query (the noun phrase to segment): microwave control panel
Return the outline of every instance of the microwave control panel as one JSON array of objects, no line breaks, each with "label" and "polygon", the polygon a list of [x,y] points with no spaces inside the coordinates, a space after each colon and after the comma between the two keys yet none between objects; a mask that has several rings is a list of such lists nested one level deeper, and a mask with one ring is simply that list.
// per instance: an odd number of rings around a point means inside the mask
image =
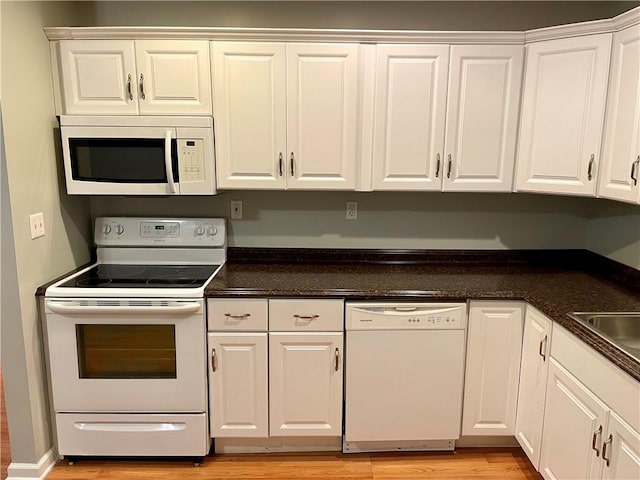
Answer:
[{"label": "microwave control panel", "polygon": [[180,182],[201,182],[205,181],[204,151],[204,139],[179,139],[177,141],[178,154],[180,173]]}]

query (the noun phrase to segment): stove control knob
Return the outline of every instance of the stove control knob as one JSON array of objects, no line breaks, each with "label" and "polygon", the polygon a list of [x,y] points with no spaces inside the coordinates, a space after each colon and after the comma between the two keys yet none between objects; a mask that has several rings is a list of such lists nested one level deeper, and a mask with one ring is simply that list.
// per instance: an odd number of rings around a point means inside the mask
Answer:
[{"label": "stove control knob", "polygon": [[120,224],[119,223],[116,227],[116,232],[119,236],[120,235],[124,232],[124,226]]},{"label": "stove control knob", "polygon": [[196,236],[200,236],[205,234],[205,230],[204,226],[200,225],[195,228],[195,234]]},{"label": "stove control knob", "polygon": [[104,225],[102,229],[102,232],[106,235],[108,235],[111,231],[112,229],[110,225]]},{"label": "stove control knob", "polygon": [[216,235],[217,231],[216,227],[210,226],[207,231],[208,236],[212,236]]}]

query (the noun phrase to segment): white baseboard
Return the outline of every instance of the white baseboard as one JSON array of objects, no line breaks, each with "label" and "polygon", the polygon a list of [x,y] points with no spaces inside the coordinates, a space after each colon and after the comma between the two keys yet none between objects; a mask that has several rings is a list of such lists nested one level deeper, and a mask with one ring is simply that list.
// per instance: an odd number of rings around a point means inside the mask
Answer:
[{"label": "white baseboard", "polygon": [[20,463],[12,462],[7,469],[8,475],[7,480],[44,480],[50,471],[57,462],[58,458],[54,449],[52,448],[44,454],[40,460],[36,463]]}]

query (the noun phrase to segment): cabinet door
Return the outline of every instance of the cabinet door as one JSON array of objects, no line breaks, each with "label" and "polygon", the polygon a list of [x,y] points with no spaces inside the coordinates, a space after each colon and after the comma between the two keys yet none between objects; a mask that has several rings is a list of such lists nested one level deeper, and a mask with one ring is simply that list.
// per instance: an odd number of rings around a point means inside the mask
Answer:
[{"label": "cabinet door", "polygon": [[[606,480],[623,479],[640,479],[640,434],[620,418],[615,412],[611,411],[609,418],[607,431],[601,440],[607,442],[606,452],[603,449],[602,456],[605,463],[602,478]],[[610,461],[607,466],[606,460]]]},{"label": "cabinet door", "polygon": [[358,44],[287,44],[287,181],[287,189],[328,189],[355,190],[356,158],[356,148],[358,129],[357,115],[358,95]]},{"label": "cabinet door", "polygon": [[267,333],[209,333],[208,340],[210,360],[209,371],[210,431],[212,437],[268,437],[267,362]]},{"label": "cabinet door", "polygon": [[377,80],[375,100],[375,116],[373,162],[373,190],[440,190],[442,182],[445,123],[449,46],[439,45],[377,45]]},{"label": "cabinet door", "polygon": [[309,333],[269,333],[270,363],[269,367],[270,415],[270,436],[342,436],[343,347],[343,333]]},{"label": "cabinet door", "polygon": [[216,138],[216,166],[217,184],[220,189],[285,189],[286,155],[286,100],[285,45],[280,43],[261,43],[211,42],[213,81],[214,111]]},{"label": "cabinet door", "polygon": [[527,46],[527,60],[518,154],[517,179],[517,189],[521,191],[543,192],[580,195],[594,195],[601,143],[611,42],[611,34],[600,34],[534,43]]},{"label": "cabinet door", "polygon": [[549,354],[550,350],[552,321],[532,307],[527,306],[526,311],[523,338],[522,353],[516,422],[516,438],[536,469],[538,468],[539,463],[547,379]]},{"label": "cabinet door", "polygon": [[137,85],[139,92],[140,113],[147,115],[211,115],[211,86],[209,60],[209,41],[171,40],[137,40],[135,43],[137,68],[138,72]]},{"label": "cabinet door", "polygon": [[608,409],[603,403],[551,357],[550,364],[544,420],[544,428],[539,472],[548,480],[565,479],[599,479],[602,473],[603,462],[600,460],[599,437],[605,429]]},{"label": "cabinet door", "polygon": [[604,140],[602,163],[598,196],[640,204],[640,26],[637,25],[613,34],[613,49]]},{"label": "cabinet door", "polygon": [[443,185],[443,191],[512,191],[517,129],[521,90],[524,52],[524,46],[451,46],[451,53],[447,115]]},{"label": "cabinet door", "polygon": [[59,42],[63,93],[64,113],[74,115],[136,115],[138,111],[138,102],[136,86],[136,74],[134,52],[134,42],[126,40],[63,40]]},{"label": "cabinet door", "polygon": [[469,317],[462,430],[462,435],[514,435],[520,366],[523,325],[523,304],[518,302],[480,302],[471,302]]}]

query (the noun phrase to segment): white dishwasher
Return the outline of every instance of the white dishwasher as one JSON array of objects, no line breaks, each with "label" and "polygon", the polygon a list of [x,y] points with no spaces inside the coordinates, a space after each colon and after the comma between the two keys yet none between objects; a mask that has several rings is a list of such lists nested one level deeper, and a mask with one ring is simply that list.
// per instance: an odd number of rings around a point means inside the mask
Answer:
[{"label": "white dishwasher", "polygon": [[356,452],[413,450],[453,450],[460,435],[463,391],[467,314],[466,303],[418,303],[346,302],[345,390],[345,429],[343,447],[345,453]]}]

